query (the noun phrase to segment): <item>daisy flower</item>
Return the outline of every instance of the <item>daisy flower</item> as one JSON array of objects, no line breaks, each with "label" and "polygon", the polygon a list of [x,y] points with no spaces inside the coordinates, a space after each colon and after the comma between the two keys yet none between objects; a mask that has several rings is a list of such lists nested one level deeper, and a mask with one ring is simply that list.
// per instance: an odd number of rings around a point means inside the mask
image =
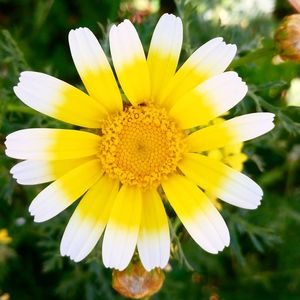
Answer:
[{"label": "daisy flower", "polygon": [[225,202],[247,209],[255,209],[260,203],[263,194],[261,188],[245,175],[207,156],[208,151],[251,139],[266,133],[273,128],[273,113],[254,113],[234,118],[212,126],[204,126],[211,120],[227,111],[241,100],[247,92],[247,86],[234,71],[224,72],[236,54],[236,46],[223,42],[222,38],[212,39],[195,51],[183,65],[176,71],[182,44],[182,23],[180,18],[165,13],[160,19],[154,31],[147,58],[135,28],[127,19],[117,26],[112,26],[109,34],[110,50],[113,64],[121,89],[121,93],[110,65],[98,41],[88,28],[80,28],[69,32],[69,41],[72,57],[87,93],[51,76],[36,72],[21,72],[20,81],[14,90],[19,99],[32,108],[47,115],[90,130],[48,129],[24,129],[8,135],[6,142],[6,154],[13,158],[24,160],[12,168],[11,172],[18,183],[30,185],[54,181],[38,194],[29,207],[30,212],[36,222],[43,222],[52,218],[82,197],[69,222],[63,235],[60,248],[61,254],[79,262],[89,254],[103,233],[102,254],[103,262],[106,267],[122,270],[129,264],[136,247],[142,263],[147,270],[166,266],[170,251],[170,238],[167,218],[162,199],[166,197],[192,238],[205,250],[216,254],[229,244],[230,239],[227,227],[222,217],[203,191],[210,191]]}]

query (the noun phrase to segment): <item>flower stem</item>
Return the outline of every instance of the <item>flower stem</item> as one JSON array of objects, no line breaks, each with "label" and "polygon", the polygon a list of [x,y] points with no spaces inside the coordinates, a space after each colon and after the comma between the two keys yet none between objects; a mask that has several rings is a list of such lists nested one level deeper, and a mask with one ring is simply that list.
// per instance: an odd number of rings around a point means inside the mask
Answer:
[{"label": "flower stem", "polygon": [[[171,240],[173,240],[176,244],[178,248],[179,256],[180,263],[183,264],[181,263],[185,264],[185,265],[189,271],[194,271],[194,269],[188,261],[187,258],[186,258],[182,248],[181,245],[180,241],[175,231],[172,223],[169,219],[169,224],[171,235]],[[176,218],[176,219],[180,220],[177,218]]]}]

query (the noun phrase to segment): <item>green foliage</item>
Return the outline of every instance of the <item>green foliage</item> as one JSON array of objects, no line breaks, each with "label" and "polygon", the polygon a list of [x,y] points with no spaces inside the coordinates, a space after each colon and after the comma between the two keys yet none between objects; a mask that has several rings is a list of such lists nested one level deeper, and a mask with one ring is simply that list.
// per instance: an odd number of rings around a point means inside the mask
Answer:
[{"label": "green foliage", "polygon": [[[231,235],[231,246],[216,256],[207,254],[193,242],[171,210],[171,233],[174,250],[164,286],[152,299],[207,299],[216,294],[221,299],[239,300],[256,299],[299,299],[300,289],[300,238],[299,234],[300,218],[300,185],[298,174],[300,170],[300,107],[287,107],[284,97],[292,79],[300,75],[300,66],[292,61],[274,66],[272,59],[276,52],[272,37],[278,22],[270,13],[258,13],[242,17],[232,16],[235,21],[224,25],[221,19],[221,8],[226,10],[229,15],[236,1],[217,1],[176,0],[177,14],[182,18],[184,26],[184,42],[181,63],[201,44],[216,36],[223,36],[226,42],[237,43],[238,55],[229,68],[236,70],[249,86],[249,91],[244,101],[231,111],[233,116],[256,111],[269,111],[276,114],[276,127],[270,134],[246,143],[243,150],[249,157],[244,172],[261,185],[265,195],[261,206],[256,211],[247,211],[223,204],[222,213],[229,227]],[[78,86],[80,81],[72,62],[67,43],[68,30],[81,26],[90,27],[101,40],[102,45],[108,54],[107,32],[110,24],[119,21],[120,0],[110,1],[31,1],[1,1],[0,26],[0,135],[1,142],[0,162],[0,228],[7,228],[13,240],[10,244],[0,246],[0,295],[7,291],[13,299],[122,299],[111,287],[111,271],[104,268],[101,259],[101,249],[99,245],[86,260],[78,264],[59,256],[59,243],[68,220],[75,206],[45,224],[35,224],[27,211],[30,202],[42,188],[41,186],[24,187],[16,184],[8,172],[15,162],[5,156],[3,143],[7,134],[22,128],[69,126],[42,115],[25,106],[17,99],[12,90],[21,71],[31,69],[52,74]],[[158,15],[149,15],[138,28],[147,50]],[[280,6],[277,6],[276,15],[281,15]]]}]

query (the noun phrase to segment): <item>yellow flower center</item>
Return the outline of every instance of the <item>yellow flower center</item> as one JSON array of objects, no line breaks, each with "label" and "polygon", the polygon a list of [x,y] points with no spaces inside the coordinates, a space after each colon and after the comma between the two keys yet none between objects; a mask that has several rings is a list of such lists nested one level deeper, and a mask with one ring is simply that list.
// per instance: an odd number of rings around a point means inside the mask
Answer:
[{"label": "yellow flower center", "polygon": [[128,107],[123,111],[111,116],[105,120],[103,124],[99,156],[103,165],[104,170],[111,178],[115,178],[120,180],[122,184],[135,185],[146,189],[152,187],[156,187],[170,174],[176,171],[177,165],[183,154],[185,146],[183,139],[184,134],[178,127],[175,121],[169,117],[165,109],[159,109],[150,105],[146,106]]}]

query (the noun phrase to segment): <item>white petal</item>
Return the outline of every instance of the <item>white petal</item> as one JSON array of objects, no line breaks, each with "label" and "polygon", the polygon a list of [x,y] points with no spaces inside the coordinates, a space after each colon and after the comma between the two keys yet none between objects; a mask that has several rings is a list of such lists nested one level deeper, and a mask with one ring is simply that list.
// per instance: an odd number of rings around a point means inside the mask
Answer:
[{"label": "white petal", "polygon": [[215,207],[211,203],[204,193],[193,183],[184,177],[176,174],[169,177],[169,179],[162,183],[163,189],[170,203],[185,227],[192,237],[202,248],[208,252],[215,254],[223,250],[225,246],[228,246],[230,241],[228,229],[223,219]]},{"label": "white petal", "polygon": [[267,113],[264,112],[260,113],[255,113],[243,115],[232,119],[226,122],[230,127],[235,128],[238,133],[238,139],[241,141],[246,141],[255,138],[264,134],[268,132],[274,128],[274,123],[273,123],[275,115],[272,113]]},{"label": "white petal", "polygon": [[14,87],[14,91],[18,98],[27,105],[40,112],[57,119],[66,122],[76,125],[91,128],[99,128],[101,124],[101,120],[107,115],[107,112],[103,106],[87,95],[80,90],[54,77],[42,73],[27,71],[21,73],[18,85]]},{"label": "white petal", "polygon": [[34,218],[34,222],[42,222],[52,218],[58,214],[70,205],[86,192],[98,179],[102,174],[100,162],[98,159],[92,160],[72,170],[51,184],[38,194],[32,202],[29,208],[29,211]]},{"label": "white petal", "polygon": [[155,267],[164,268],[168,262],[170,253],[170,237],[168,225],[168,221],[162,201],[156,190],[143,191],[143,205],[141,222],[137,246],[138,246],[139,255],[144,268],[149,271]]},{"label": "white petal", "polygon": [[132,186],[123,185],[120,190],[116,198],[105,232],[103,240],[102,252],[103,262],[106,267],[122,270],[127,267],[133,255],[135,248],[137,242],[140,224],[142,207],[142,198],[140,189]]},{"label": "white petal", "polygon": [[74,130],[41,128],[35,128],[33,129],[25,129],[14,132],[7,136],[5,144],[7,148],[6,151],[6,155],[14,158],[21,159],[44,160],[50,160],[71,159],[95,155],[99,150],[99,145],[100,137],[94,134],[87,132]]},{"label": "white petal", "polygon": [[90,158],[84,158],[80,159],[68,160],[50,161],[28,160],[19,163],[14,166],[10,171],[13,176],[19,184],[28,185],[32,185],[49,182],[57,179],[73,168],[80,165],[85,162],[92,159]]},{"label": "white petal", "polygon": [[151,97],[154,102],[160,103],[163,90],[175,73],[181,49],[183,34],[181,19],[171,14],[164,14],[157,23],[151,41],[147,59],[149,70],[151,85]]},{"label": "white petal", "polygon": [[167,108],[171,108],[174,103],[178,99],[207,79],[223,72],[229,65],[236,53],[236,46],[234,45],[224,43],[221,38],[215,38],[203,45],[192,54],[177,72],[174,78],[167,88],[164,97],[164,104]]},{"label": "white petal", "polygon": [[113,180],[106,176],[103,176],[85,195],[80,202],[72,216],[65,230],[61,243],[60,250],[62,256],[68,256],[76,262],[80,261],[86,257],[92,250],[94,248],[103,232],[108,220],[114,201],[119,189],[119,181]]},{"label": "white petal", "polygon": [[248,209],[256,209],[260,203],[263,194],[262,190],[252,179],[220,162],[202,155],[190,153],[185,155],[184,158],[179,164],[180,170],[191,180],[196,183],[202,188],[215,195],[222,200],[236,206]]},{"label": "white petal", "polygon": [[17,179],[18,184],[31,185],[52,181],[56,179],[54,175],[49,167],[49,163],[46,161],[40,161],[29,160],[18,163],[10,170],[11,175],[12,174],[13,174],[13,178]]},{"label": "white petal", "polygon": [[181,128],[190,128],[201,125],[206,125],[211,120],[221,115],[229,110],[233,107],[240,101],[241,101],[247,92],[247,86],[235,72],[227,72],[215,76],[207,80],[186,94],[176,102],[170,111],[170,113],[180,124]]},{"label": "white petal", "polygon": [[121,86],[129,101],[134,105],[144,102],[150,99],[150,81],[148,68],[143,48],[135,28],[129,20],[126,20],[117,26],[113,25],[110,31],[109,37],[111,54],[114,66]]},{"label": "white petal", "polygon": [[196,152],[207,151],[223,147],[227,145],[232,145],[255,138],[266,133],[274,128],[274,114],[262,112],[263,113],[255,113],[239,116],[215,125],[209,126],[203,129],[198,130],[187,137],[186,140],[189,145],[189,150],[192,152]]},{"label": "white petal", "polygon": [[69,31],[69,41],[72,57],[81,78],[88,92],[91,96],[102,104],[111,112],[117,111],[122,109],[122,101],[118,86],[108,61],[102,48],[94,34],[87,28],[77,28],[79,29]]}]

